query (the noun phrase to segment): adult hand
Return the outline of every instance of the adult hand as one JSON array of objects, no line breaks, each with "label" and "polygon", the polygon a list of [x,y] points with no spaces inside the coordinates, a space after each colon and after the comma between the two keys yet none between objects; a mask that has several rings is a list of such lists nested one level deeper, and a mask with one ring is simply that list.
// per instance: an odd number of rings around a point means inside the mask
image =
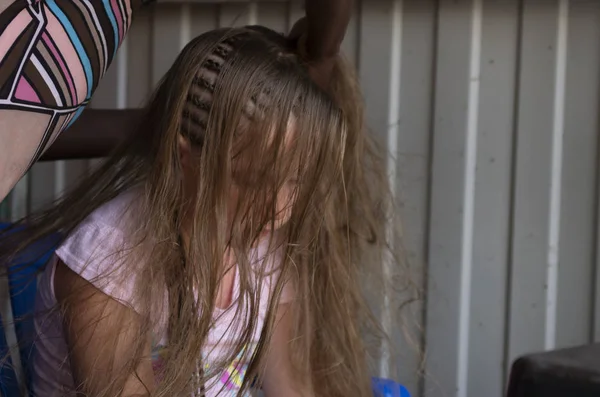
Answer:
[{"label": "adult hand", "polygon": [[354,0],[305,0],[306,16],[296,22],[289,33],[289,38],[297,41],[298,50],[307,63],[310,75],[317,84],[323,88],[327,89],[332,71],[350,20],[354,3]]}]

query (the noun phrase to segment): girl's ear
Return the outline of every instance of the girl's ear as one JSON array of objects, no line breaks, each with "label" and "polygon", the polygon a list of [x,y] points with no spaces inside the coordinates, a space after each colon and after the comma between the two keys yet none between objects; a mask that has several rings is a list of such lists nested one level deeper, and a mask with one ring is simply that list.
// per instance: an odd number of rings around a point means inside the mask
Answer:
[{"label": "girl's ear", "polygon": [[183,167],[189,167],[191,163],[191,144],[189,140],[180,134],[178,134],[178,144],[179,158],[181,163]]}]

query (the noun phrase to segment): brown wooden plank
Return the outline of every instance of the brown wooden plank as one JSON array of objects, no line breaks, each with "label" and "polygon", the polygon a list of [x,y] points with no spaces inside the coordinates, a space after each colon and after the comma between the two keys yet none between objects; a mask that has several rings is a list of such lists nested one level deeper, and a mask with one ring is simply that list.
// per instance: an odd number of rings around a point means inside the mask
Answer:
[{"label": "brown wooden plank", "polygon": [[274,3],[272,2],[287,3],[291,2],[298,3],[302,3],[303,0],[158,0],[158,3],[169,3],[192,4],[225,4],[230,3],[228,4],[243,3],[261,3],[259,2],[266,3]]},{"label": "brown wooden plank", "polygon": [[45,152],[40,161],[48,161],[74,159],[87,159],[105,157],[134,130],[142,116],[143,110],[139,109],[108,110],[104,109],[86,109],[72,127],[63,132],[52,146]]}]

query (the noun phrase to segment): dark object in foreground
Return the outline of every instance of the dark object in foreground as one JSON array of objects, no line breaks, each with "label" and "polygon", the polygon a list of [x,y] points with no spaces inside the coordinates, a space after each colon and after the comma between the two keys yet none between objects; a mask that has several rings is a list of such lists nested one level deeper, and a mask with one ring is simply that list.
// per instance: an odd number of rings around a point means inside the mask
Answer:
[{"label": "dark object in foreground", "polygon": [[56,140],[41,157],[39,161],[46,161],[76,159],[86,159],[106,157],[124,140],[134,131],[143,116],[143,109],[106,110],[102,109],[85,109],[78,120],[74,122],[72,126],[59,135]]},{"label": "dark object in foreground", "polygon": [[530,355],[519,358],[512,366],[507,397],[600,397],[600,344],[594,344],[579,347],[559,350],[543,353]]}]

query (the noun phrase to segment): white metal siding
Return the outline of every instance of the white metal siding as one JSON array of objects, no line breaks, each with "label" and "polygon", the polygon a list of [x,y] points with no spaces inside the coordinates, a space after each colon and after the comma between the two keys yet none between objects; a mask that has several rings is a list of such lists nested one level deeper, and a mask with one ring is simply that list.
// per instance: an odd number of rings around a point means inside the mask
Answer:
[{"label": "white metal siding", "polygon": [[[417,376],[419,359],[395,331],[392,340],[402,348],[380,364],[382,373],[408,384],[415,396],[501,397],[512,360],[522,353],[600,341],[600,273],[597,269],[599,191],[598,158],[598,118],[600,83],[600,2],[592,0],[365,0],[360,3],[343,46],[346,53],[358,66],[367,105],[369,127],[389,145],[390,173],[402,214],[404,237],[415,278],[426,290],[426,300],[414,310],[423,330],[421,349],[426,352],[427,362],[424,380]],[[210,2],[161,3],[153,12],[139,17],[116,61],[94,97],[93,106],[100,108],[139,106],[185,44],[198,33],[221,26],[260,23],[284,32],[303,12],[298,4],[279,1],[252,3]],[[93,165],[82,160],[37,165],[12,193],[13,217],[17,217],[48,202]]]}]

